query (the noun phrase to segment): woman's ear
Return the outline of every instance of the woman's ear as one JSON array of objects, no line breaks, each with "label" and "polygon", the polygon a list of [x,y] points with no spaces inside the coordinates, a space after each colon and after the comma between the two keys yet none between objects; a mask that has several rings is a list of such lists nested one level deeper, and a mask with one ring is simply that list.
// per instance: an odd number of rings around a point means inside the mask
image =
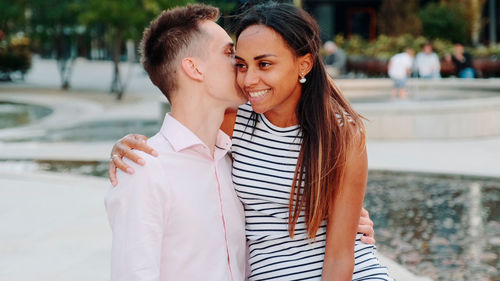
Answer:
[{"label": "woman's ear", "polygon": [[298,62],[299,70],[299,74],[304,73],[304,75],[307,75],[311,70],[313,66],[313,58],[311,54],[309,53],[299,58]]},{"label": "woman's ear", "polygon": [[204,74],[199,70],[198,63],[194,58],[191,58],[187,57],[182,60],[181,65],[182,69],[187,76],[192,79],[198,81],[203,81],[204,77]]}]

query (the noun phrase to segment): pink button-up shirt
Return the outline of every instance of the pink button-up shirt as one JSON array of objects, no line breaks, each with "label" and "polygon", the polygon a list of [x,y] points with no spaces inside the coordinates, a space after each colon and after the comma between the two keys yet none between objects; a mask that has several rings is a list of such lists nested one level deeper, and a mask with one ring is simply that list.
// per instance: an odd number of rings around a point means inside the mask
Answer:
[{"label": "pink button-up shirt", "polygon": [[167,113],[160,132],[148,140],[148,144],[159,152],[158,158],[137,151],[146,161],[146,165],[142,167],[126,160],[136,171],[131,175],[118,171],[118,186],[110,189],[105,201],[113,236],[111,263],[111,280],[181,280],[194,281],[198,280],[215,281],[229,280],[234,281],[244,280],[247,260],[243,208],[234,190],[231,175],[231,161],[227,153],[231,145],[231,141],[227,135],[219,130],[214,157],[212,157],[209,148],[192,132]]}]

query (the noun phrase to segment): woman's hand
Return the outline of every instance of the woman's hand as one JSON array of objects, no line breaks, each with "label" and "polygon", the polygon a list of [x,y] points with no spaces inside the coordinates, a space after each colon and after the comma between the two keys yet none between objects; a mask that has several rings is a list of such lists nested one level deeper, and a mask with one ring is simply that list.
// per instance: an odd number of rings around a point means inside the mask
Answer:
[{"label": "woman's hand", "polygon": [[116,169],[118,168],[126,172],[126,173],[133,174],[134,172],[133,168],[126,164],[122,159],[124,157],[128,158],[133,161],[142,166],[145,165],[145,161],[135,153],[132,149],[143,151],[156,157],[159,154],[154,149],[147,145],[147,137],[142,135],[136,134],[129,134],[124,137],[117,142],[113,147],[111,153],[111,161],[110,159],[108,174],[111,182],[115,187],[117,184],[116,173]]},{"label": "woman's hand", "polygon": [[358,227],[357,232],[361,233],[364,235],[360,238],[362,243],[374,245],[376,241],[374,237],[374,227],[373,229],[374,224],[372,220],[370,219],[368,211],[366,209],[362,208]]}]

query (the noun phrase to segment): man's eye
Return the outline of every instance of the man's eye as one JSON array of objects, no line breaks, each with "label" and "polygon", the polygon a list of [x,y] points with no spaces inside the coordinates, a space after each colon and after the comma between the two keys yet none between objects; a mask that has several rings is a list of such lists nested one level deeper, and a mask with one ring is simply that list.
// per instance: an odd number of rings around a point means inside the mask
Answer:
[{"label": "man's eye", "polygon": [[226,53],[226,55],[227,55],[232,58],[236,57],[235,56],[235,51],[233,49],[229,49]]},{"label": "man's eye", "polygon": [[246,65],[242,63],[236,63],[235,66],[236,68],[241,69],[246,69]]}]

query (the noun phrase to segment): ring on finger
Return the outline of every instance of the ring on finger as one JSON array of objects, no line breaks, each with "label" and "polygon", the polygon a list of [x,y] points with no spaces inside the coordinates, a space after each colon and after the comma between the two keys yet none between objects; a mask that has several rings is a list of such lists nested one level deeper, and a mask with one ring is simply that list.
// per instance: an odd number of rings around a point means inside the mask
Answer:
[{"label": "ring on finger", "polygon": [[113,162],[114,158],[119,157],[117,158],[121,157],[117,154],[113,154],[110,159],[111,159]]}]

